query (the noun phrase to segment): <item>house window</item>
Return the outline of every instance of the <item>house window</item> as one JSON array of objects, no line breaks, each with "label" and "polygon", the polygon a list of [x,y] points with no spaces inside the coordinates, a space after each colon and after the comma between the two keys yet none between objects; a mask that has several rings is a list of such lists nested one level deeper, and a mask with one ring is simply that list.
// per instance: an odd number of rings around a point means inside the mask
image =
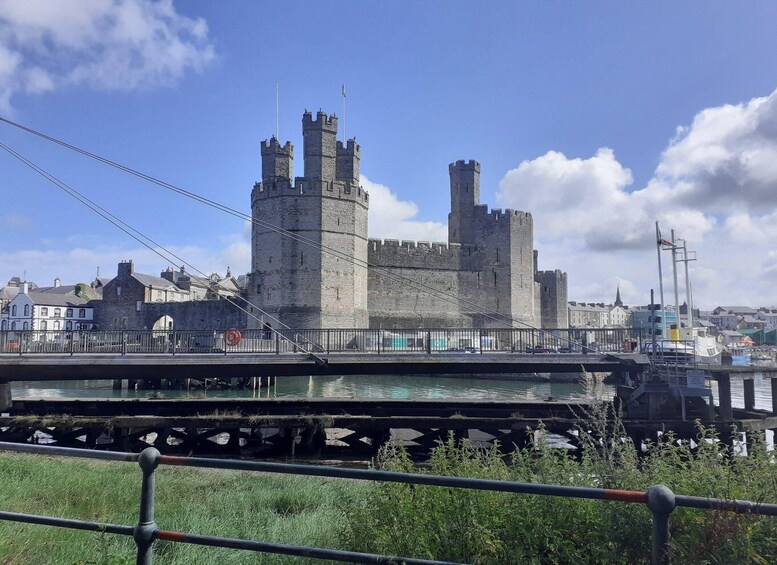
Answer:
[{"label": "house window", "polygon": [[116,297],[121,296],[121,288],[122,287],[118,286],[116,288]]},{"label": "house window", "polygon": [[72,308],[68,308],[66,311],[66,317],[72,317],[73,315],[73,310]]},{"label": "house window", "polygon": [[72,321],[67,321],[66,324],[66,330],[72,330],[73,325]]},{"label": "house window", "polygon": [[54,330],[56,330],[57,331],[61,329],[60,322],[61,321],[55,321],[54,324]]},{"label": "house window", "polygon": [[11,330],[16,330],[16,322],[12,322],[11,325]]},{"label": "house window", "polygon": [[2,320],[1,322],[0,320],[0,330],[6,330],[7,328],[7,322],[6,320]]},{"label": "house window", "polygon": [[23,328],[21,329],[26,330],[28,329],[28,322],[24,322],[23,324]]},{"label": "house window", "polygon": [[54,311],[54,316],[56,317],[60,317],[61,315],[61,309],[59,308],[55,308]]},{"label": "house window", "polygon": [[[41,315],[44,316],[48,316],[48,308],[46,307],[41,307]],[[26,307],[25,309],[25,315],[27,314]]]},{"label": "house window", "polygon": [[41,320],[41,330],[46,331],[47,329],[47,321],[43,320],[42,322]]},{"label": "house window", "polygon": [[79,309],[79,318],[85,318],[85,313],[86,315],[85,309],[81,308],[83,309]]},{"label": "house window", "polygon": [[27,303],[24,307],[24,316],[28,316],[30,313],[30,307]]},{"label": "house window", "polygon": [[140,312],[142,308],[142,301],[136,301],[136,312]]},{"label": "house window", "polygon": [[12,316],[16,316],[17,314],[17,306],[15,305],[13,305],[11,310],[11,314]]}]

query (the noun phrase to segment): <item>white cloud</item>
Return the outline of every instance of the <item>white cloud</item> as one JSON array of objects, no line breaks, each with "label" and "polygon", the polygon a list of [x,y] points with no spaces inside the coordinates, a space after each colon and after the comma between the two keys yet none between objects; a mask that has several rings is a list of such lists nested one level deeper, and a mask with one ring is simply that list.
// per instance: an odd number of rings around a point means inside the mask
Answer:
[{"label": "white cloud", "polygon": [[[23,276],[41,286],[52,285],[54,277],[59,277],[65,285],[92,281],[99,266],[101,277],[114,277],[119,261],[132,259],[138,272],[157,275],[168,266],[175,268],[181,267],[176,260],[167,261],[149,249],[141,247],[125,247],[106,245],[100,245],[89,248],[76,246],[67,249],[23,250],[0,252],[0,287],[13,276]],[[235,276],[249,272],[250,266],[250,246],[237,235],[229,239],[235,240],[222,249],[207,249],[197,246],[166,246],[171,252],[180,257],[196,269],[206,274],[217,272],[223,275],[228,267]],[[199,274],[187,265],[187,271]]]},{"label": "white cloud", "polygon": [[447,242],[447,225],[438,222],[414,220],[418,213],[418,207],[413,201],[401,201],[387,186],[370,181],[366,176],[362,175],[360,179],[361,184],[369,194],[369,214],[368,221],[370,237],[420,241]]},{"label": "white cloud", "polygon": [[126,90],[169,85],[180,79],[186,71],[199,72],[215,60],[215,49],[208,36],[207,23],[201,18],[193,19],[178,14],[171,0],[59,0],[52,2],[45,0],[0,0],[0,110],[9,111],[12,97],[19,93],[40,93],[60,87],[83,84],[95,89],[112,90]]},{"label": "white cloud", "polygon": [[600,288],[621,276],[629,292],[631,283],[638,296],[623,299],[645,304],[649,288],[657,286],[653,221],[659,220],[666,233],[673,226],[678,236],[687,239],[689,248],[698,251],[699,263],[693,265],[696,303],[711,306],[722,303],[769,305],[777,302],[765,281],[777,280],[777,156],[777,92],[740,104],[704,109],[696,115],[689,126],[679,127],[663,152],[653,177],[641,189],[633,190],[631,172],[617,160],[613,151],[602,147],[590,158],[569,158],[553,150],[506,173],[500,184],[497,198],[502,205],[529,211],[533,217],[542,268],[562,267],[570,273],[570,299],[594,301],[609,300],[615,289]]}]

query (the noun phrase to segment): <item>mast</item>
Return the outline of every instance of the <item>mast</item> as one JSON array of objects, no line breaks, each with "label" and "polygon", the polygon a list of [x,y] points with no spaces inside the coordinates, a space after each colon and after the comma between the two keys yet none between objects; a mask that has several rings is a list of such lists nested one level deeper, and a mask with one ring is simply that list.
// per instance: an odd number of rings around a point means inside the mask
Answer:
[{"label": "mast", "polygon": [[[666,307],[664,298],[663,281],[661,255],[661,250],[662,240],[659,228],[659,224],[657,220],[655,223],[656,231],[657,250],[658,260],[659,290],[661,306],[664,311],[664,315],[662,317],[662,339],[666,339],[667,332],[665,311]],[[654,309],[652,314],[653,320],[655,323],[655,311]]]},{"label": "mast", "polygon": [[675,313],[677,320],[677,328],[680,329],[679,302],[678,282],[677,275],[677,268],[676,264],[677,260],[677,248],[674,229],[671,229],[671,245],[672,261],[673,279],[675,303]]},{"label": "mast", "polygon": [[687,242],[684,239],[682,248],[683,250],[683,261],[685,265],[685,275],[686,293],[688,305],[688,319],[689,327],[693,329],[693,308],[692,289],[690,284],[688,262],[696,260],[695,251],[687,251]]}]

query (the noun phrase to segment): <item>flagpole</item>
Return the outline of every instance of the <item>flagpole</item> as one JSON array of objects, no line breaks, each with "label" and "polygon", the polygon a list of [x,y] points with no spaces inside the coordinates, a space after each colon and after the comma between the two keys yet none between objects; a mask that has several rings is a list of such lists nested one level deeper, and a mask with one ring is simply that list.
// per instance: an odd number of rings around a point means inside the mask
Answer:
[{"label": "flagpole", "polygon": [[342,93],[343,115],[343,140],[344,146],[347,145],[346,119],[346,93],[344,84],[342,84]]},{"label": "flagpole", "polygon": [[279,129],[279,83],[276,79],[276,121],[275,136],[280,144]]}]

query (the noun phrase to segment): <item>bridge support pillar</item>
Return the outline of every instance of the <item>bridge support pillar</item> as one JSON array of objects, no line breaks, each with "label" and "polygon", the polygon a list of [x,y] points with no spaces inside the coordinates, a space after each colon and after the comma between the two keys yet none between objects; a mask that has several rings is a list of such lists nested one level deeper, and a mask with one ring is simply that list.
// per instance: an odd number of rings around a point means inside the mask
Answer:
[{"label": "bridge support pillar", "polygon": [[0,411],[6,411],[10,409],[12,405],[11,384],[3,381],[0,385]]},{"label": "bridge support pillar", "polygon": [[122,388],[122,379],[114,379],[113,382],[113,387],[112,385],[113,390],[119,390],[119,392]]},{"label": "bridge support pillar", "polygon": [[744,404],[745,410],[751,411],[755,409],[755,395],[754,380],[750,378],[748,379],[743,379],[744,395]]},{"label": "bridge support pillar", "polygon": [[731,389],[730,372],[719,373],[717,380],[718,380],[719,410],[719,415],[721,420],[725,421],[729,421],[733,419],[733,415],[731,393]]}]

